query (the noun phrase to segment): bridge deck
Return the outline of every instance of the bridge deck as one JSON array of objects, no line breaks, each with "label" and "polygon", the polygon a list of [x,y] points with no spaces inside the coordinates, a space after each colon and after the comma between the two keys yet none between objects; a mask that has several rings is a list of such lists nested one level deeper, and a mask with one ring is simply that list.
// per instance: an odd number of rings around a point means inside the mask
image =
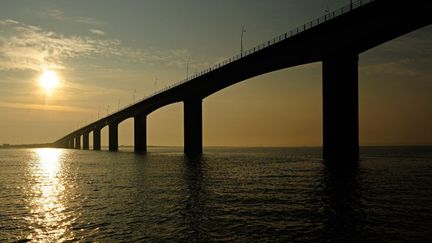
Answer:
[{"label": "bridge deck", "polygon": [[430,1],[414,0],[408,4],[403,1],[377,0],[365,0],[359,1],[327,14],[304,25],[226,60],[191,77],[171,85],[148,97],[79,129],[59,139],[55,143],[71,138],[79,134],[84,134],[103,127],[109,124],[117,124],[128,118],[140,115],[146,115],[157,109],[172,103],[184,101],[190,99],[202,99],[214,93],[231,85],[256,76],[281,69],[319,61],[338,53],[347,53],[358,54],[390,40],[425,26],[431,23],[430,13],[432,9]]}]

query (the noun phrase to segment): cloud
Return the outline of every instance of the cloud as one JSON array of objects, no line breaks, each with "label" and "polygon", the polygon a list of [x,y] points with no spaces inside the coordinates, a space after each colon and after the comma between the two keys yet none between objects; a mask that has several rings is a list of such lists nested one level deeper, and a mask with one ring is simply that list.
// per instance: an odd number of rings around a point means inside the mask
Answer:
[{"label": "cloud", "polygon": [[119,40],[96,40],[88,37],[72,36],[66,36],[43,30],[40,27],[29,25],[15,21],[7,20],[1,20],[0,23],[6,27],[0,30],[0,69],[5,70],[9,70],[13,69],[20,70],[34,70],[39,71],[47,68],[60,69],[64,68],[63,63],[64,59],[94,54],[111,55],[121,55],[121,50]]},{"label": "cloud", "polygon": [[[99,29],[90,29],[91,32],[100,36],[96,39],[88,36],[68,36],[50,31],[45,30],[39,26],[30,25],[14,20],[6,19],[0,21],[0,70],[27,70],[40,71],[46,69],[66,69],[65,62],[69,59],[85,57],[96,57],[98,61],[95,65],[100,67],[107,64],[103,60],[109,56],[109,60],[113,60],[113,56],[121,57],[122,63],[139,63],[150,67],[157,66],[164,66],[181,68],[185,68],[187,63],[188,58],[193,55],[188,49],[162,49],[153,47],[149,47],[144,49],[131,48],[123,46],[120,40],[114,39],[103,38],[105,32]],[[192,57],[189,65],[191,73],[210,66],[222,58]]]},{"label": "cloud", "polygon": [[366,65],[365,64],[362,68],[363,71],[368,74],[376,74],[393,75],[414,76],[418,75],[418,71],[414,69],[409,69],[411,68],[407,67],[408,61],[406,60],[396,60],[398,61],[393,61],[383,62]]},{"label": "cloud", "polygon": [[47,16],[54,19],[62,21],[69,21],[77,23],[85,24],[90,25],[99,26],[103,25],[103,22],[94,19],[89,17],[77,16],[67,16],[63,11],[56,9],[49,9],[45,10],[41,10],[37,11],[33,10],[27,10],[30,12],[39,16],[45,17]]},{"label": "cloud", "polygon": [[103,23],[98,21],[91,18],[85,17],[74,17],[73,16],[72,21],[78,23],[82,23],[90,25],[99,25],[97,26],[103,25]]},{"label": "cloud", "polygon": [[18,24],[20,23],[14,20],[8,19],[4,20],[0,20],[0,24],[3,25],[14,24]]},{"label": "cloud", "polygon": [[62,111],[65,112],[82,112],[86,113],[93,112],[95,111],[88,109],[79,107],[69,106],[52,105],[38,104],[19,103],[5,102],[0,102],[0,107],[11,108],[17,109],[38,110]]},{"label": "cloud", "polygon": [[425,79],[429,80],[432,79],[432,75],[428,68],[423,68],[421,66],[430,67],[432,63],[430,58],[419,58],[415,59],[401,59],[393,61],[383,61],[375,63],[366,64],[361,67],[361,71],[368,75],[374,74],[375,75],[389,75],[402,77],[407,76],[415,77],[418,79]]},{"label": "cloud", "polygon": [[104,35],[107,34],[103,31],[98,29],[90,29],[89,31],[94,34],[99,35]]},{"label": "cloud", "polygon": [[366,57],[366,62],[362,64],[362,70],[368,74],[381,74],[399,76],[409,76],[423,79],[431,77],[430,68],[432,64],[432,29],[426,28],[405,36],[403,36],[384,44],[381,46],[362,55]]},{"label": "cloud", "polygon": [[428,56],[432,55],[432,29],[430,28],[419,30],[413,34],[408,35],[400,37],[390,42],[383,45],[382,49],[387,52],[400,54],[407,55],[413,55]]}]

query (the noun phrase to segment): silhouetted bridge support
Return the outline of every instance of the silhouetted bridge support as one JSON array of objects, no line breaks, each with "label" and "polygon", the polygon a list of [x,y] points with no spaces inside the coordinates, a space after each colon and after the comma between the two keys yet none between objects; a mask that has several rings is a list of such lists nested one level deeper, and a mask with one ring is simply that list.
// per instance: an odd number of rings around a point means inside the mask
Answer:
[{"label": "silhouetted bridge support", "polygon": [[116,123],[112,123],[114,124],[109,124],[109,151],[118,151],[118,124]]},{"label": "silhouetted bridge support", "polygon": [[93,150],[101,150],[101,130],[99,129],[94,129],[93,132]]},{"label": "silhouetted bridge support", "polygon": [[75,149],[80,149],[81,147],[81,138],[80,137],[82,136],[79,135],[75,137]]},{"label": "silhouetted bridge support", "polygon": [[147,140],[146,135],[147,137],[146,129],[147,131],[146,118],[146,114],[141,114],[134,117],[134,150],[137,152],[143,152],[147,151]]},{"label": "silhouetted bridge support", "polygon": [[203,149],[202,138],[202,99],[191,99],[184,101],[184,152],[188,155],[197,155],[202,154]]},{"label": "silhouetted bridge support", "polygon": [[359,160],[359,126],[358,103],[358,54],[340,54],[338,53],[330,55],[323,60],[322,68],[323,70],[323,156],[325,160],[335,161],[346,160]]},{"label": "silhouetted bridge support", "polygon": [[[312,22],[276,38],[246,52],[231,58],[217,65],[135,103],[64,136],[55,142],[57,146],[67,146],[80,149],[80,135],[84,136],[83,140],[84,148],[87,148],[88,133],[93,131],[94,150],[100,150],[100,132],[103,127],[109,125],[109,150],[118,151],[118,124],[126,119],[134,117],[134,133],[135,151],[146,151],[146,116],[161,107],[180,101],[184,102],[184,152],[188,155],[201,154],[203,150],[202,133],[202,99],[232,85],[256,76],[286,68],[322,61],[323,88],[323,156],[325,160],[332,161],[351,160],[346,164],[359,159],[358,59],[358,54],[405,34],[431,24],[432,5],[430,1],[419,0],[405,1],[373,0],[375,1],[356,1],[337,11],[328,14]],[[414,13],[408,18],[401,18],[407,13]]]},{"label": "silhouetted bridge support", "polygon": [[89,133],[87,132],[88,133],[84,133],[83,136],[83,149],[85,150],[89,150]]}]

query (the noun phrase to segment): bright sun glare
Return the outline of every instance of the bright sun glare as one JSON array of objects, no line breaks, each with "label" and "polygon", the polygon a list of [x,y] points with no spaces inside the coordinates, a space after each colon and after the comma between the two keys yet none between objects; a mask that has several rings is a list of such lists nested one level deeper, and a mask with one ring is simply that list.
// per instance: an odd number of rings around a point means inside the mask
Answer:
[{"label": "bright sun glare", "polygon": [[43,74],[40,76],[39,83],[46,93],[50,93],[51,92],[58,87],[60,82],[56,73],[56,72],[48,70],[45,70]]}]

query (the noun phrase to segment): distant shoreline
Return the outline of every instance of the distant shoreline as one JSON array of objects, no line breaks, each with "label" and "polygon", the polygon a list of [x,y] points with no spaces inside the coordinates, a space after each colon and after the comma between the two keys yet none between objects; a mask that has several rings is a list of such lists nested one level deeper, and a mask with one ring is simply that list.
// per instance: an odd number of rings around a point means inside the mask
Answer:
[{"label": "distant shoreline", "polygon": [[[321,146],[204,146],[204,148],[319,148],[323,146]],[[43,144],[4,144],[0,145],[0,149],[17,148],[53,148],[57,147],[55,146],[51,143],[45,143]],[[432,147],[432,145],[425,145],[420,144],[418,145],[364,145],[360,146],[360,148],[364,148],[385,147]],[[172,145],[150,145],[147,147],[165,147],[167,148],[184,147],[181,145],[176,146]],[[135,146],[131,145],[119,145],[119,147],[133,148]],[[104,147],[109,147],[107,146],[101,146]]]},{"label": "distant shoreline", "polygon": [[43,144],[4,144],[0,145],[0,149],[11,148],[41,148],[54,147],[52,143],[47,143]]}]

